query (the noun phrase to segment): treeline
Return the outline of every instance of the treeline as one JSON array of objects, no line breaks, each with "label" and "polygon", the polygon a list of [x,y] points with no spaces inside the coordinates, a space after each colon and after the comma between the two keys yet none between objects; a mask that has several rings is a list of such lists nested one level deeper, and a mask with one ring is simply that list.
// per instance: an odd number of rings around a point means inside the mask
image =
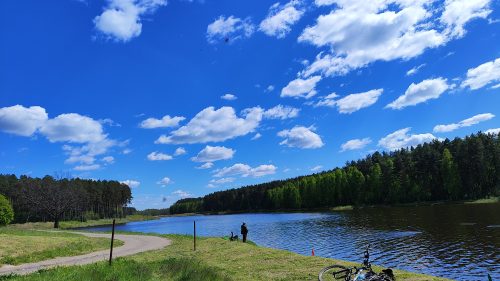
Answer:
[{"label": "treeline", "polygon": [[178,200],[170,209],[171,213],[237,211],[276,210],[280,209],[319,208],[348,205],[392,204],[428,201],[477,199],[500,194],[500,139],[498,135],[479,133],[462,138],[440,141],[436,140],[410,148],[387,153],[376,152],[360,160],[346,163],[344,167],[316,174],[212,193],[201,198]]},{"label": "treeline", "polygon": [[21,223],[25,222],[54,221],[54,228],[59,227],[59,222],[63,220],[82,220],[122,217],[134,210],[129,209],[125,206],[131,202],[132,196],[130,187],[117,181],[104,181],[86,180],[77,178],[69,179],[56,179],[50,176],[46,176],[42,178],[34,178],[23,176],[18,178],[14,175],[0,175],[0,193],[7,197],[12,204],[15,213],[14,222]]}]

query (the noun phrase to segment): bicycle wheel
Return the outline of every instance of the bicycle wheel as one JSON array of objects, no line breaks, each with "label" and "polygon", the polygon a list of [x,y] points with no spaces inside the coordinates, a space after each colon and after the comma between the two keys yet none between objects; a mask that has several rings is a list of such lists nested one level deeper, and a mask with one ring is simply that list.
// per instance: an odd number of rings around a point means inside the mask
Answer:
[{"label": "bicycle wheel", "polygon": [[326,267],[321,270],[318,277],[319,281],[325,281],[342,280],[349,281],[350,279],[351,273],[351,269],[341,265],[333,265]]}]

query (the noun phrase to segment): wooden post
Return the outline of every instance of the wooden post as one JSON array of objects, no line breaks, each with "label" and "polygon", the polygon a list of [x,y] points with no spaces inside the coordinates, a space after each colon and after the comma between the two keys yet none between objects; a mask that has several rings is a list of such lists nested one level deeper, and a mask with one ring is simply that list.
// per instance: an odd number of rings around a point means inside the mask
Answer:
[{"label": "wooden post", "polygon": [[194,244],[194,251],[196,251],[196,221],[194,221],[194,242],[193,240]]},{"label": "wooden post", "polygon": [[109,260],[109,264],[111,267],[112,263],[113,246],[114,239],[115,229],[115,219],[113,219],[112,228],[111,244]]}]

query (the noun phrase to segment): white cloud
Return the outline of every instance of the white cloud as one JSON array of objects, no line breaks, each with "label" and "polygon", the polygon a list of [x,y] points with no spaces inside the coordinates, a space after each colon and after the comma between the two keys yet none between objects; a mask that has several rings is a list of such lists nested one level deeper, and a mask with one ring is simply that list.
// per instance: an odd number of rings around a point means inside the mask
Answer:
[{"label": "white cloud", "polygon": [[408,106],[413,106],[431,99],[436,99],[448,89],[452,86],[448,85],[446,79],[440,78],[435,79],[428,79],[421,82],[417,84],[413,83],[407,88],[404,95],[399,96],[396,100],[387,105],[386,107],[394,109],[401,109]]},{"label": "white cloud", "polygon": [[275,174],[277,168],[273,165],[261,165],[254,168],[250,166],[245,164],[237,163],[232,166],[223,168],[215,171],[214,177],[222,177],[240,175],[243,177],[261,177],[266,175]]},{"label": "white cloud", "polygon": [[105,157],[104,157],[101,159],[104,163],[109,164],[113,164],[115,162],[115,158],[112,156],[107,156]]},{"label": "white cloud", "polygon": [[181,121],[185,120],[185,117],[178,116],[172,117],[168,116],[170,115],[166,115],[161,119],[149,118],[145,120],[142,121],[139,125],[139,127],[145,129],[164,128],[173,127],[177,127]]},{"label": "white cloud", "polygon": [[444,125],[438,125],[434,127],[433,131],[442,133],[443,132],[450,132],[463,127],[468,127],[479,123],[485,121],[489,120],[495,117],[496,116],[490,113],[485,113],[483,114],[479,114],[461,121],[457,123],[455,123]]},{"label": "white cloud", "polygon": [[77,171],[89,171],[96,170],[100,169],[101,166],[98,164],[94,164],[90,165],[83,165],[75,166],[73,169]]},{"label": "white cloud", "polygon": [[221,95],[221,99],[227,100],[230,101],[235,100],[238,98],[235,95],[231,94],[226,94],[222,96]]},{"label": "white cloud", "polygon": [[85,143],[89,142],[92,143],[96,143],[105,140],[107,136],[103,133],[103,129],[101,123],[89,117],[80,115],[75,113],[70,113],[66,114],[62,114],[52,119],[50,119],[43,124],[40,129],[40,133],[44,135],[52,142],[62,142]]},{"label": "white cloud", "polygon": [[151,161],[161,161],[170,160],[174,158],[170,155],[158,152],[151,152],[151,153],[147,155],[147,159]]},{"label": "white cloud", "polygon": [[252,140],[256,140],[262,137],[263,136],[259,133],[257,133],[250,139]]},{"label": "white cloud", "polygon": [[343,152],[349,150],[355,150],[362,149],[372,142],[370,138],[364,138],[362,139],[353,139],[346,142],[341,145],[341,152]]},{"label": "white cloud", "polygon": [[420,69],[426,65],[425,63],[414,67],[406,72],[406,76],[411,76],[419,72]]},{"label": "white cloud", "polygon": [[351,94],[347,96],[336,101],[335,103],[340,113],[347,113],[349,114],[372,105],[376,102],[383,91],[383,89],[375,89],[365,92],[361,93]]},{"label": "white cloud", "polygon": [[197,162],[215,162],[215,161],[231,159],[233,156],[235,152],[235,150],[221,146],[211,146],[207,145],[204,149],[199,152],[196,157],[192,157],[191,160]]},{"label": "white cloud", "polygon": [[498,134],[496,135],[500,134],[500,128],[496,128],[494,129],[490,129],[484,132],[487,134]]},{"label": "white cloud", "polygon": [[[467,75],[466,79],[462,82],[461,87],[468,87],[473,90],[481,88],[493,82],[500,82],[500,58],[495,59],[495,60],[484,63],[475,68],[472,68],[467,71]],[[492,87],[494,88],[498,86],[498,85]]]},{"label": "white cloud", "polygon": [[258,126],[262,118],[262,114],[263,110],[259,107],[251,108],[244,110],[244,118],[237,118],[235,111],[232,107],[222,107],[216,110],[212,107],[208,107],[200,112],[186,125],[172,132],[169,136],[163,135],[158,138],[156,143],[167,144],[181,144],[186,143],[191,144],[196,143],[219,142],[245,135],[254,131]]},{"label": "white cloud", "polygon": [[97,30],[104,35],[117,41],[126,42],[140,35],[142,30],[142,26],[141,17],[146,14],[150,14],[156,11],[158,8],[167,4],[167,0],[143,0],[139,1],[135,0],[108,0],[108,4],[101,15],[95,17],[93,21]]},{"label": "white cloud", "polygon": [[310,127],[309,128],[301,126],[296,126],[289,130],[283,130],[277,133],[279,137],[286,138],[279,145],[285,145],[289,147],[294,147],[306,149],[313,149],[322,147],[324,144],[320,136],[314,132],[313,133],[314,128]]},{"label": "white cloud", "polygon": [[267,92],[271,92],[275,89],[274,85],[270,85],[264,90]]},{"label": "white cloud", "polygon": [[130,187],[131,188],[135,188],[139,187],[140,183],[139,181],[135,180],[125,180],[120,182],[120,183],[124,184]]},{"label": "white cloud", "polygon": [[315,102],[314,107],[318,107],[322,106],[327,107],[333,107],[336,105],[336,101],[335,99],[339,96],[335,93],[332,93],[328,95],[320,98],[320,99],[316,104]]},{"label": "white cloud", "polygon": [[292,97],[299,98],[299,97],[307,99],[313,97],[317,93],[315,89],[317,83],[321,80],[321,76],[314,76],[307,79],[298,78],[290,82],[287,86],[282,89],[280,97]]},{"label": "white cloud", "polygon": [[227,17],[221,16],[209,25],[208,24],[207,31],[207,38],[208,42],[214,44],[218,42],[227,41],[234,41],[243,38],[248,38],[254,33],[255,27],[251,22],[250,18],[242,19],[231,16]]},{"label": "white cloud", "polygon": [[105,139],[98,142],[90,142],[85,144],[81,146],[63,145],[63,149],[68,157],[65,161],[66,164],[81,163],[89,165],[94,163],[97,156],[107,153],[109,149],[118,144],[115,140]]},{"label": "white cloud", "polygon": [[31,136],[45,123],[48,118],[48,114],[46,112],[44,108],[37,106],[32,106],[28,108],[19,105],[13,106],[0,108],[0,130],[4,132],[22,136]]},{"label": "white cloud", "polygon": [[122,153],[122,154],[126,155],[131,153],[132,151],[133,150],[127,148],[123,150]]},{"label": "white cloud", "polygon": [[181,190],[177,190],[173,192],[172,191],[172,195],[174,195],[181,198],[185,198],[192,197],[193,195],[185,191]]},{"label": "white cloud", "polygon": [[204,164],[197,167],[195,168],[200,169],[208,169],[212,168],[214,164],[210,162],[206,162],[208,163],[204,163]]},{"label": "white cloud", "polygon": [[412,129],[409,127],[407,128],[401,129],[394,132],[379,140],[378,145],[382,147],[391,151],[400,149],[401,148],[413,147],[426,142],[430,142],[437,138],[430,133],[422,134],[413,134],[411,135],[407,133]]},{"label": "white cloud", "polygon": [[462,37],[465,35],[466,31],[464,27],[466,23],[475,18],[485,18],[493,11],[489,9],[490,0],[445,0],[445,9],[440,18],[441,22],[446,25],[445,33],[449,34],[452,37]]},{"label": "white cloud", "polygon": [[289,106],[284,106],[280,104],[263,112],[263,117],[269,119],[279,119],[283,120],[297,117],[299,115],[300,109]]},{"label": "white cloud", "polygon": [[418,56],[428,49],[442,46],[454,39],[461,37],[465,33],[464,26],[474,18],[485,18],[490,12],[487,7],[491,0],[448,0],[439,3],[433,0],[421,0],[415,1],[395,0],[366,1],[362,0],[315,0],[317,6],[337,4],[335,8],[328,14],[319,16],[314,25],[306,28],[299,38],[299,42],[306,42],[318,47],[330,47],[330,51],[318,54],[315,61],[304,69],[301,73],[305,78],[318,72],[326,76],[344,75],[353,70],[361,68],[376,61],[407,60]]},{"label": "white cloud", "polygon": [[321,170],[322,170],[323,166],[322,165],[318,165],[312,168],[311,169],[312,172],[317,172]]},{"label": "white cloud", "polygon": [[302,3],[297,0],[293,0],[288,3],[284,5],[280,5],[280,3],[276,3],[270,7],[269,12],[266,18],[260,23],[259,30],[263,32],[267,35],[279,38],[284,38],[291,30],[291,26],[295,24],[301,18],[304,13],[304,11],[298,7]]},{"label": "white cloud", "polygon": [[163,186],[161,187],[165,187],[170,184],[174,182],[170,179],[171,178],[165,177],[163,178],[159,181],[158,180],[157,184]]},{"label": "white cloud", "polygon": [[230,183],[234,182],[235,178],[229,177],[227,178],[223,178],[210,180],[210,183],[213,184],[221,184]]},{"label": "white cloud", "polygon": [[179,147],[175,150],[174,155],[175,156],[177,156],[186,154],[186,150],[182,147]]}]

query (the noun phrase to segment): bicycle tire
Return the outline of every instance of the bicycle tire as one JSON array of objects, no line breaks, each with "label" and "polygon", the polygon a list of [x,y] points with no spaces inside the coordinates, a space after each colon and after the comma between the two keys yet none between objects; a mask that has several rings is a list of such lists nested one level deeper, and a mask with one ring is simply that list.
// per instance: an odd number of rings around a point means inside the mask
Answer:
[{"label": "bicycle tire", "polygon": [[[324,275],[329,273],[333,275],[336,280],[346,280],[346,281],[350,280],[350,277],[351,269],[347,267],[340,265],[332,265],[324,268],[319,272],[318,279],[320,281],[325,281],[323,277]],[[336,274],[340,274],[337,278]],[[334,270],[338,270],[339,271],[334,271]]]}]

